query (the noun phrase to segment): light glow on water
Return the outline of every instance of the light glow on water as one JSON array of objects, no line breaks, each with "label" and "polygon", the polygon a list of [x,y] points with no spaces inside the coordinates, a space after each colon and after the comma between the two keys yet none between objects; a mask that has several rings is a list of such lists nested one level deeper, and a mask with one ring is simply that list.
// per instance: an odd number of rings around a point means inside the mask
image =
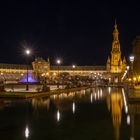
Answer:
[{"label": "light glow on water", "polygon": [[93,101],[93,95],[91,93],[90,98],[91,104]]},{"label": "light glow on water", "polygon": [[111,92],[111,87],[108,87],[108,91],[110,95]]},{"label": "light glow on water", "polygon": [[73,115],[75,112],[75,103],[73,102],[72,107]]},{"label": "light glow on water", "polygon": [[127,124],[130,125],[130,115],[127,115]]},{"label": "light glow on water", "polygon": [[58,109],[57,114],[57,120],[59,123],[60,119],[60,113]]},{"label": "light glow on water", "polygon": [[125,89],[122,89],[123,98],[124,102],[125,110],[126,115],[128,112],[128,107],[125,95],[124,90]]},{"label": "light glow on water", "polygon": [[95,101],[96,101],[96,97],[97,99],[96,95],[97,97],[96,92],[94,96],[95,97]]},{"label": "light glow on water", "polygon": [[29,136],[29,132],[30,134],[28,126],[26,126],[25,131],[25,138],[27,139]]}]

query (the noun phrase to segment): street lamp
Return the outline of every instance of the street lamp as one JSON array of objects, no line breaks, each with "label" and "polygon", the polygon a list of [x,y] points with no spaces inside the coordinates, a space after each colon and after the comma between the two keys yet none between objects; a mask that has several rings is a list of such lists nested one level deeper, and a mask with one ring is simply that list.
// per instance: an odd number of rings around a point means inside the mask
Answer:
[{"label": "street lamp", "polygon": [[[26,87],[26,91],[30,90],[29,89],[28,80],[28,62],[27,64],[27,78]],[[30,56],[31,52],[30,49],[26,49],[25,52],[26,55],[29,56]]]},{"label": "street lamp", "polygon": [[131,83],[133,86],[133,63],[135,58],[134,55],[131,55],[129,58],[130,62],[130,66],[131,74]]},{"label": "street lamp", "polygon": [[61,63],[61,60],[59,59],[57,59],[56,62],[58,66],[58,82],[57,86],[59,89],[59,77],[60,79],[59,74],[59,67]]}]

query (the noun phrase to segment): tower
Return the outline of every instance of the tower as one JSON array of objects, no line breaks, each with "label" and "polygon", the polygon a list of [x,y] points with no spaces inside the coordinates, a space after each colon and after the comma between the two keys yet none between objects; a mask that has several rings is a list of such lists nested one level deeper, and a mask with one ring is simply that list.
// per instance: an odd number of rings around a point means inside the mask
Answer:
[{"label": "tower", "polygon": [[[119,34],[117,26],[116,21],[115,22],[113,34],[113,40],[112,44],[111,57],[108,57],[107,64],[107,70],[111,72],[112,73],[119,73],[123,72],[126,68],[126,64],[125,57],[123,61],[122,62],[121,53],[119,38]],[[109,63],[110,60],[110,65]]]}]

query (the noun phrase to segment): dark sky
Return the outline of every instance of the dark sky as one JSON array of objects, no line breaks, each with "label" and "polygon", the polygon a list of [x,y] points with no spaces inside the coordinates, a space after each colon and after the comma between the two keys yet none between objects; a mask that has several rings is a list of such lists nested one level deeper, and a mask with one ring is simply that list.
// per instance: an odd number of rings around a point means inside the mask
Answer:
[{"label": "dark sky", "polygon": [[122,52],[128,59],[128,56],[131,52],[132,42],[137,35],[140,35],[140,9],[139,7],[140,3],[135,2],[131,3],[127,1],[115,1],[111,2],[96,0],[89,1],[87,0],[82,0],[78,1],[74,0],[46,0],[42,2],[39,0],[38,1],[32,0],[33,1],[28,0],[28,2],[19,0],[15,1],[11,0],[11,2],[7,1],[0,3],[0,63],[25,63],[25,57],[23,53],[24,46],[31,46],[33,53],[32,58],[29,58],[31,62],[35,56],[42,56],[45,60],[49,56],[53,64],[55,64],[55,59],[58,57],[62,58],[63,65],[70,65],[74,63],[77,65],[104,65],[109,54],[110,54],[112,41],[112,35],[115,19],[116,17],[120,36],[119,35],[121,46]]}]

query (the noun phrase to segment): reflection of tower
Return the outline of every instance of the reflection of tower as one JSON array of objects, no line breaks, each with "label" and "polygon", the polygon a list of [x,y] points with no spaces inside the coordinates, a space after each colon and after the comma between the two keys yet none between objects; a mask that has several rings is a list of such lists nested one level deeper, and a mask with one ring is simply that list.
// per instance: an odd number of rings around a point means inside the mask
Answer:
[{"label": "reflection of tower", "polygon": [[109,98],[107,98],[108,108],[112,113],[112,118],[114,130],[116,140],[119,140],[120,132],[121,118],[122,114],[123,100],[122,94],[117,92],[112,92],[112,94],[110,96],[110,101]]}]

